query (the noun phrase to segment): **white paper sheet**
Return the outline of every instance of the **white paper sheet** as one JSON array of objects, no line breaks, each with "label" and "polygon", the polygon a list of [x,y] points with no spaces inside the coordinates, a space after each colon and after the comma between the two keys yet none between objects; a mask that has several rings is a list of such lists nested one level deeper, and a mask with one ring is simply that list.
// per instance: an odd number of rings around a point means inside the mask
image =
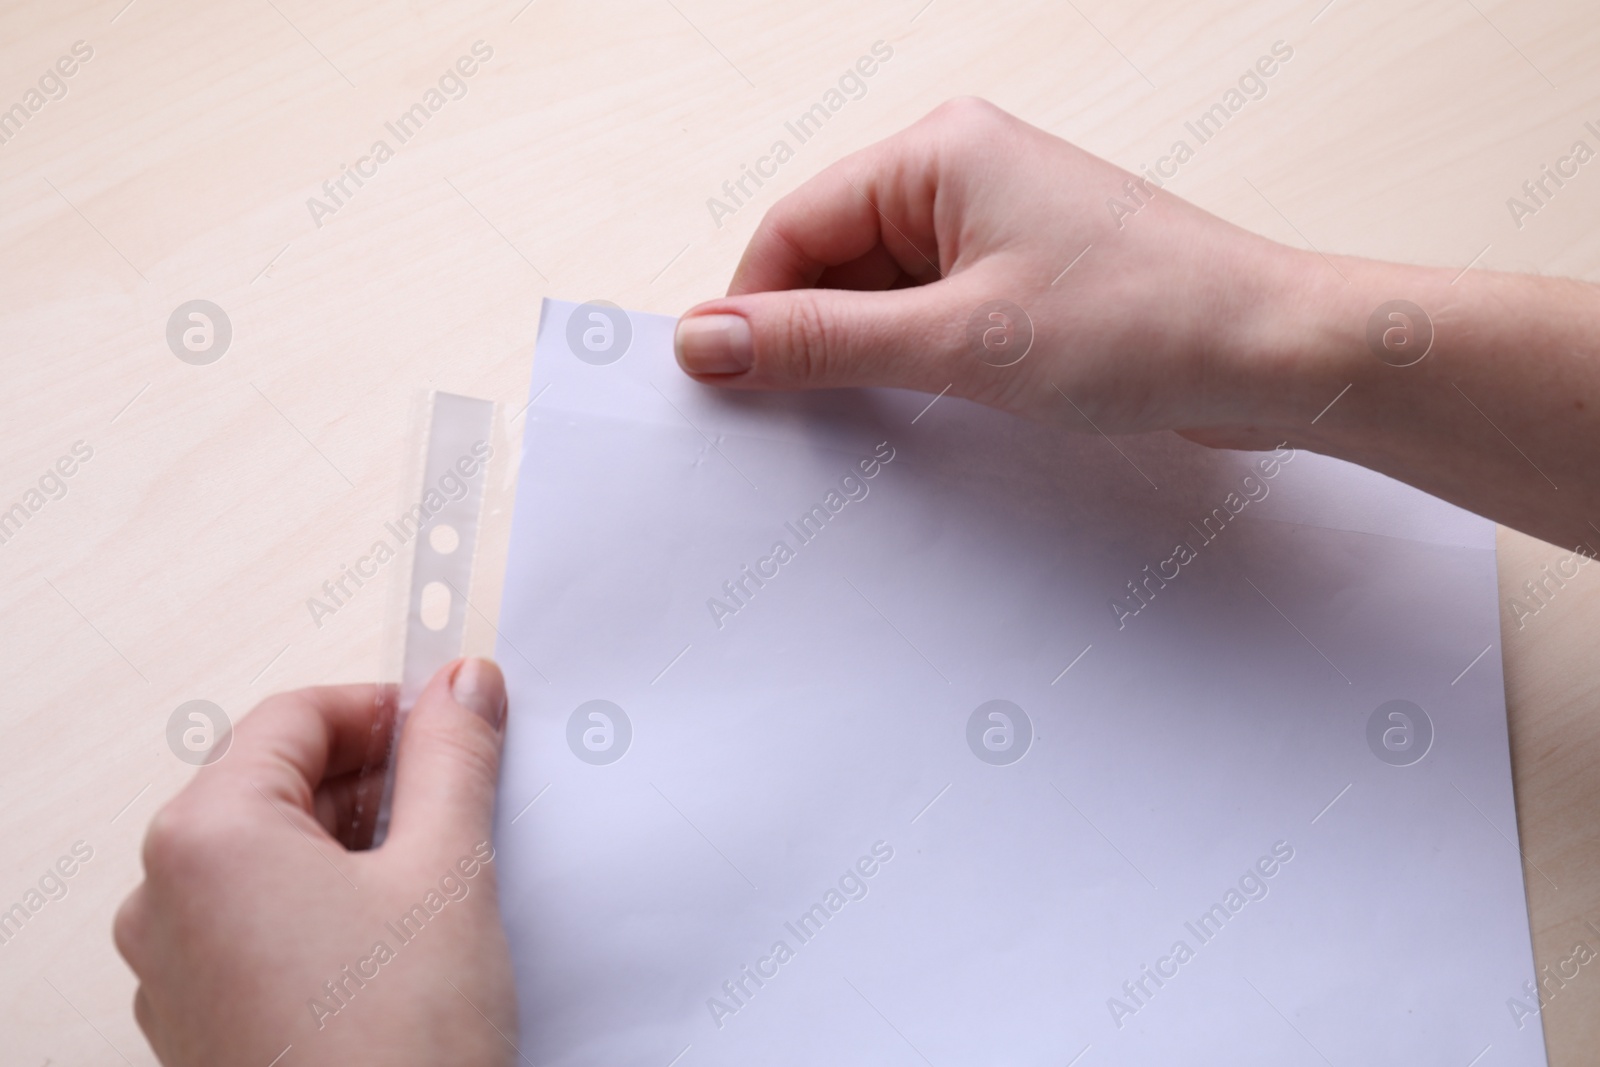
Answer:
[{"label": "white paper sheet", "polygon": [[520,989],[523,1056],[540,1067],[852,1064],[1352,1064],[1543,1065],[1505,728],[1492,525],[1390,480],[1305,452],[1279,456],[1210,452],[1167,437],[1112,440],[1048,430],[953,399],[889,391],[750,396],[698,386],[675,368],[669,318],[547,301],[541,321],[500,629],[512,704],[497,828],[501,885]]}]

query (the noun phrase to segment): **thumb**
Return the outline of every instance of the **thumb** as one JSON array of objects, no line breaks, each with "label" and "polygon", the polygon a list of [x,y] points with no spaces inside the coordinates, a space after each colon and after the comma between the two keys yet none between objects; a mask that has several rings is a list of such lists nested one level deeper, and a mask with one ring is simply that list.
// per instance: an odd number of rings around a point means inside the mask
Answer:
[{"label": "thumb", "polygon": [[506,709],[504,681],[498,666],[489,660],[468,658],[449,664],[434,676],[407,717],[399,743],[392,806],[390,840],[415,841],[424,849],[448,842],[450,848],[486,840],[490,837]]},{"label": "thumb", "polygon": [[923,286],[885,291],[802,289],[747,294],[712,301],[691,309],[678,323],[675,345],[679,365],[692,376],[707,383],[744,388],[787,389],[888,386],[977,397],[992,395],[1008,375],[973,347],[969,320],[983,298],[968,295],[969,286],[953,278]]}]

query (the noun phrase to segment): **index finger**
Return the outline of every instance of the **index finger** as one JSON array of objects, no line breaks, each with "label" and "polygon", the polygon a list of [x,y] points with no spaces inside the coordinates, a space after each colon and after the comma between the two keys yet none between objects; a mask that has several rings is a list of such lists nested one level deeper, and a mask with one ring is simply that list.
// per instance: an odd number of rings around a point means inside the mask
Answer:
[{"label": "index finger", "polygon": [[889,288],[907,278],[914,285],[936,280],[942,275],[934,215],[938,168],[924,132],[916,126],[833,164],[776,203],[758,225],[734,275],[727,295],[806,288],[828,281],[830,272],[847,287]]},{"label": "index finger", "polygon": [[203,769],[195,784],[201,789],[248,782],[271,799],[282,800],[310,812],[316,787],[324,780],[357,771],[385,758],[397,699],[395,686],[356,684],[308,688],[276,695],[262,702],[239,723],[224,759]]}]

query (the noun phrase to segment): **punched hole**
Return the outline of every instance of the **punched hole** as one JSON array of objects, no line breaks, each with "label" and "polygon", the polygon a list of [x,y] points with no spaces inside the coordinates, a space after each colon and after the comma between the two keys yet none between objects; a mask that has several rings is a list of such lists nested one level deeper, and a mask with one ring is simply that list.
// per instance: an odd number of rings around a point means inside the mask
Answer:
[{"label": "punched hole", "polygon": [[433,631],[441,631],[447,624],[449,619],[452,596],[450,588],[444,582],[434,581],[426,584],[422,589],[419,607],[419,616],[424,626]]},{"label": "punched hole", "polygon": [[458,531],[452,526],[445,524],[433,526],[428,535],[429,543],[433,550],[442,555],[448,555],[454,552],[460,544],[460,537]]}]

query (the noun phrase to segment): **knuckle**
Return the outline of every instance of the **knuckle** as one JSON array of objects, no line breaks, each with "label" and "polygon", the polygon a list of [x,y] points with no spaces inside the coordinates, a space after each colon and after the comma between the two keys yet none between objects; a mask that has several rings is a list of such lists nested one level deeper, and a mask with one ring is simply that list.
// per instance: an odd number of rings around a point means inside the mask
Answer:
[{"label": "knuckle", "polygon": [[935,108],[929,117],[943,123],[965,126],[976,125],[992,125],[1009,118],[1006,112],[981,97],[966,95],[949,98]]},{"label": "knuckle", "polygon": [[418,739],[424,748],[449,765],[460,769],[470,781],[494,782],[498,778],[499,746],[489,726],[474,717],[451,728],[440,728],[439,724],[432,723],[425,736]]},{"label": "knuckle", "polygon": [[169,803],[157,811],[147,829],[142,852],[142,858],[147,873],[153,876],[171,869],[179,862],[189,846],[188,835],[183,814],[175,804]]},{"label": "knuckle", "polygon": [[472,780],[493,783],[498,779],[499,757],[497,746],[489,739],[474,732],[455,737],[452,743],[453,755]]},{"label": "knuckle", "polygon": [[794,380],[806,382],[823,382],[829,380],[835,346],[835,328],[821,310],[816,301],[802,297],[794,302],[784,324],[785,331],[784,344],[790,356],[788,376]]},{"label": "knuckle", "polygon": [[188,880],[214,866],[220,858],[238,846],[239,835],[238,820],[211,804],[202,809],[182,802],[181,797],[160,809],[152,820],[146,834],[142,853],[145,870],[152,881],[165,882]]},{"label": "knuckle", "polygon": [[1002,109],[981,98],[966,96],[946,101],[928,115],[925,135],[930,147],[961,166],[973,166],[992,158],[1000,147],[1024,134],[1028,128]]},{"label": "knuckle", "polygon": [[777,240],[787,254],[794,255],[800,251],[794,235],[804,229],[808,190],[802,186],[780,196],[763,215],[752,238],[752,245],[758,237]]},{"label": "knuckle", "polygon": [[136,991],[133,1004],[133,1013],[137,1024],[149,1040],[153,1043],[157,1030],[155,1016],[146,990],[141,986]]},{"label": "knuckle", "polygon": [[138,958],[142,957],[141,949],[146,921],[142,901],[143,887],[141,886],[120,905],[114,917],[112,929],[114,945],[133,970],[138,971]]}]

